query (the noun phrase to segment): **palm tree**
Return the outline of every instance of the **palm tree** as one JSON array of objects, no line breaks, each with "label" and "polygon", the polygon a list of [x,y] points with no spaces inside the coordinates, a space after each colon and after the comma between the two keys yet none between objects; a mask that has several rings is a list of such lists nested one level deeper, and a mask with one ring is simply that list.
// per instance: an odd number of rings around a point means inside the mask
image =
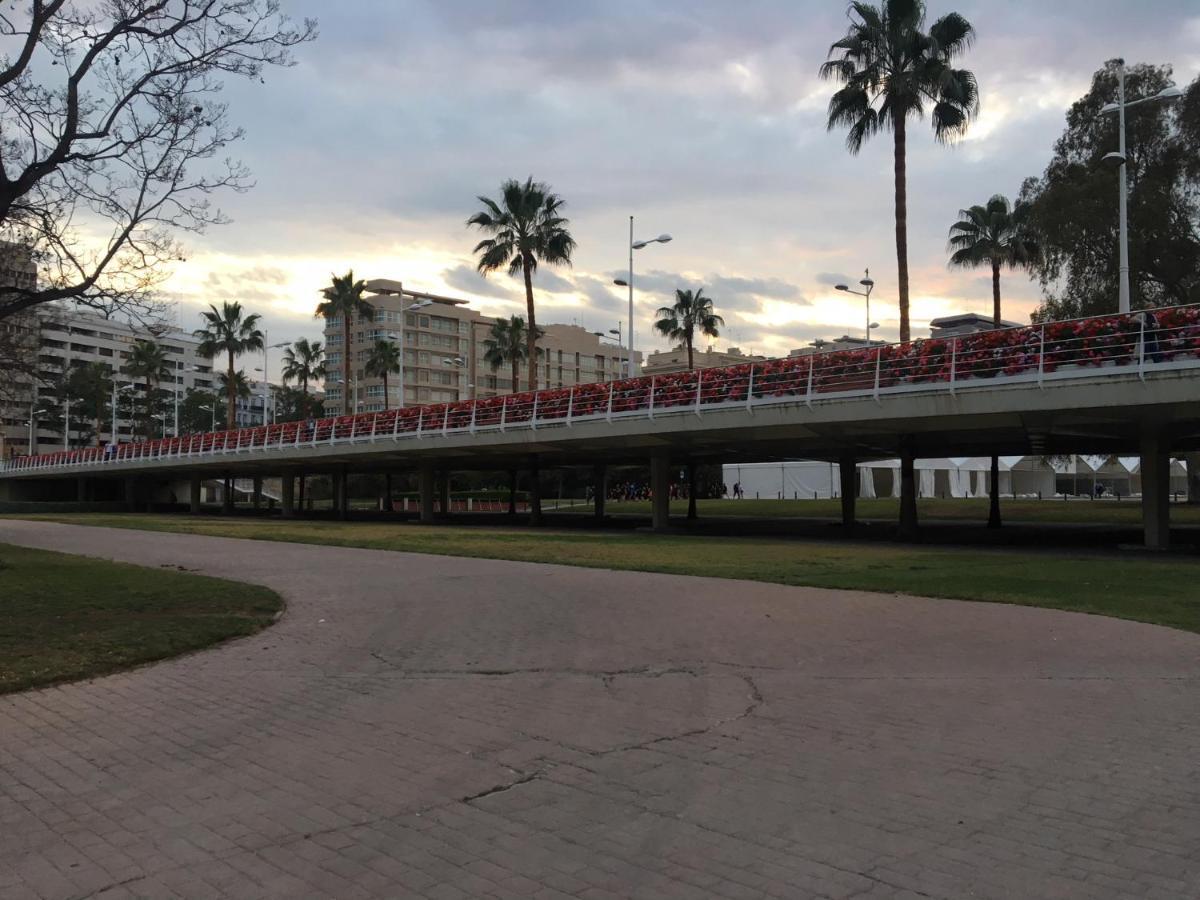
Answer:
[{"label": "palm tree", "polygon": [[301,338],[285,350],[282,371],[282,378],[285,383],[292,381],[298,382],[301,392],[307,394],[310,381],[322,380],[325,376],[324,349],[319,341],[311,342],[307,339]]},{"label": "palm tree", "polygon": [[486,208],[468,219],[467,226],[476,226],[492,236],[479,242],[472,251],[478,256],[477,270],[484,276],[507,265],[510,276],[523,275],[527,306],[526,359],[530,361],[529,390],[537,389],[536,343],[542,333],[536,323],[532,277],[540,263],[569,266],[576,243],[567,229],[568,221],[559,214],[564,203],[548,186],[529,177],[524,183],[509,179],[501,185],[501,199],[499,203],[483,196],[477,198]]},{"label": "palm tree", "polygon": [[[497,318],[490,328],[489,335],[484,344],[485,351],[484,358],[494,372],[506,365],[511,365],[511,389],[514,394],[519,391],[519,367],[521,362],[527,360],[530,347],[536,347],[536,339],[541,336],[540,328],[532,341],[528,337],[525,320],[519,316],[513,316],[509,319]],[[530,382],[535,379],[531,375]]]},{"label": "palm tree", "polygon": [[998,328],[1002,324],[1001,307],[1000,274],[1002,268],[1027,268],[1035,264],[1040,256],[1040,247],[1028,224],[1028,205],[1019,203],[1013,208],[1005,196],[997,194],[990,198],[986,205],[977,205],[959,211],[959,220],[950,228],[948,245],[953,252],[948,263],[953,266],[966,268],[991,267],[993,296],[993,325]]},{"label": "palm tree", "polygon": [[401,372],[402,357],[399,346],[389,341],[377,340],[371,350],[365,364],[365,371],[368,376],[382,378],[384,391],[384,406],[385,412],[389,407],[388,375]]},{"label": "palm tree", "polygon": [[351,331],[354,316],[366,317],[373,314],[374,307],[362,297],[367,287],[362,280],[356,281],[351,269],[343,276],[331,275],[331,285],[322,290],[322,295],[325,299],[316,309],[315,316],[323,317],[327,320],[341,318],[343,327],[342,380],[343,412],[355,412],[350,408],[351,364]]},{"label": "palm tree", "polygon": [[[723,318],[713,312],[712,299],[703,295],[703,287],[694,290],[677,289],[675,304],[670,307],[662,307],[656,312],[659,317],[654,328],[669,339],[686,347],[689,371],[694,370],[694,340],[697,332],[715,338],[719,336],[719,328],[725,325]],[[697,518],[696,499],[696,471],[694,461],[689,459],[687,463],[688,506],[687,519]]]},{"label": "palm tree", "polygon": [[[959,211],[959,220],[950,227],[948,245],[952,252],[949,265],[966,268],[989,266],[992,274],[993,306],[993,327],[1002,327],[1000,278],[1001,268],[1026,268],[1034,265],[1040,256],[1040,247],[1028,226],[1028,206],[1019,202],[1014,208],[1006,197],[998,194],[990,198],[986,205],[977,205]],[[999,457],[993,453],[991,460],[991,477],[988,528],[998,528],[1001,524],[999,497]]]},{"label": "palm tree", "polygon": [[883,0],[878,6],[863,2],[851,2],[848,12],[851,22],[845,36],[830,47],[828,60],[820,67],[820,76],[844,84],[830,99],[826,128],[848,127],[846,145],[852,154],[857,154],[867,138],[879,132],[891,130],[894,140],[895,230],[897,252],[901,342],[910,340],[907,246],[906,127],[909,116],[922,117],[928,104],[936,140],[944,143],[964,133],[978,106],[978,88],[972,72],[952,67],[953,59],[969,46],[975,31],[965,17],[953,12],[937,20],[927,32],[923,31],[926,10],[922,0]]},{"label": "palm tree", "polygon": [[238,427],[236,417],[236,399],[248,399],[251,395],[251,390],[243,370],[238,370],[232,374],[233,391],[230,391],[230,376],[226,373],[219,373],[218,378],[219,391],[228,398],[233,397],[233,405],[234,415],[227,418],[226,429],[234,429]]},{"label": "palm tree", "polygon": [[[206,326],[193,332],[201,340],[197,351],[199,355],[212,360],[220,353],[227,354],[227,370],[222,380],[224,385],[236,384],[235,371],[235,359],[242,354],[263,349],[264,337],[257,324],[261,317],[257,314],[244,315],[240,302],[223,301],[220,311],[214,304],[201,314]],[[236,394],[226,389],[227,415],[227,427],[233,428],[236,420]]]},{"label": "palm tree", "polygon": [[725,325],[722,317],[714,313],[711,298],[704,296],[702,287],[694,290],[677,289],[674,306],[661,308],[656,312],[659,317],[655,324],[655,329],[669,339],[686,346],[689,372],[694,369],[694,340],[697,332],[713,338],[719,337],[719,328]]},{"label": "palm tree", "polygon": [[172,377],[172,373],[167,364],[167,351],[153,340],[136,339],[123,370],[130,377],[145,379],[147,388],[144,416],[144,436],[148,439],[152,433],[153,412],[159,389],[159,384],[164,378]]}]

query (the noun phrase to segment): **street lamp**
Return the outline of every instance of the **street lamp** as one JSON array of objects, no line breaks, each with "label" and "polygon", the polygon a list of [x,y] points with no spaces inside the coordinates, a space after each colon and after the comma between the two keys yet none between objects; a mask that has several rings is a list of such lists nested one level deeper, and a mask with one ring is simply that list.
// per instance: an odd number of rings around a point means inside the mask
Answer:
[{"label": "street lamp", "polygon": [[274,417],[272,409],[271,421],[268,423],[268,408],[270,404],[269,359],[269,350],[284,348],[290,346],[290,342],[284,342],[273,344],[268,343],[267,331],[264,330],[263,334],[264,342],[264,365],[262,370],[264,385],[264,406],[263,425],[274,424]]},{"label": "street lamp", "polygon": [[1125,65],[1123,59],[1118,59],[1118,102],[1106,104],[1099,112],[1098,118],[1116,112],[1118,116],[1119,149],[1104,156],[1102,161],[1119,168],[1119,260],[1120,270],[1119,293],[1119,313],[1128,313],[1130,309],[1130,296],[1127,209],[1128,188],[1127,183],[1127,162],[1125,124],[1125,109],[1149,102],[1163,102],[1179,99],[1184,92],[1175,85],[1165,88],[1153,96],[1127,102],[1125,98]]},{"label": "street lamp", "polygon": [[[449,357],[443,357],[442,361],[443,365],[460,369],[466,369],[469,361],[460,356],[451,358]],[[471,391],[470,399],[475,400],[475,383],[469,383],[465,386]],[[468,373],[468,380],[470,380],[470,373]]]},{"label": "street lamp", "polygon": [[870,313],[870,296],[875,283],[869,276],[869,267],[865,271],[865,277],[858,282],[867,289],[863,291],[851,290],[847,284],[835,284],[835,290],[865,297],[866,301],[866,331],[865,336],[867,344],[871,344],[871,330],[879,327],[878,323],[872,323]]},{"label": "street lamp", "polygon": [[631,214],[630,218],[629,247],[629,272],[628,281],[624,282],[618,278],[614,283],[620,286],[628,287],[628,302],[629,374],[634,376],[636,367],[634,350],[635,338],[633,268],[633,251],[644,248],[652,243],[666,243],[672,241],[672,235],[665,233],[647,240],[634,240],[634,218]]},{"label": "street lamp", "polygon": [[[624,362],[622,358],[623,344],[621,325],[622,323],[618,321],[616,329],[609,329],[607,334],[599,331],[591,332],[601,340],[615,340],[618,351],[617,358],[618,370],[618,378],[624,373],[626,376]],[[626,283],[619,279],[614,282],[623,285]]]}]

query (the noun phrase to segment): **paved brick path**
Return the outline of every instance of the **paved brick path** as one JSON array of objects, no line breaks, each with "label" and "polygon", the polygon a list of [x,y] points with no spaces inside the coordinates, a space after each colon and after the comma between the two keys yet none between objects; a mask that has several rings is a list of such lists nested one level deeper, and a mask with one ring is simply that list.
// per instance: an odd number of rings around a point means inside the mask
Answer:
[{"label": "paved brick path", "polygon": [[236,577],[275,586],[290,602],[285,619],[264,634],[197,655],[98,681],[0,698],[0,896],[4,898],[328,897],[529,898],[703,897],[986,898],[1081,897],[1190,898],[1200,896],[1200,638],[1166,629],[1023,608],[629,573],[0,521],[0,540]]}]

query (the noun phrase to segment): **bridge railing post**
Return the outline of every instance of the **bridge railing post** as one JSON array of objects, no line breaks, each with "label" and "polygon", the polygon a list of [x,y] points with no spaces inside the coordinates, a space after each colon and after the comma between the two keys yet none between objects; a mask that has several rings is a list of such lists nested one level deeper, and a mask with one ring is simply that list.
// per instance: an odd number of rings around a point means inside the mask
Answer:
[{"label": "bridge railing post", "polygon": [[536,431],[537,427],[538,401],[539,397],[538,392],[534,392],[531,420],[531,428]]},{"label": "bridge railing post", "polygon": [[506,424],[507,398],[502,398],[501,408],[500,427],[501,433],[505,432]]},{"label": "bridge railing post", "polygon": [[695,413],[698,417],[701,416],[702,385],[703,375],[703,369],[699,369],[697,372],[697,385],[695,399]]},{"label": "bridge railing post", "polygon": [[877,347],[874,377],[874,398],[877,403],[879,402],[880,379],[881,369],[882,346]]},{"label": "bridge railing post", "polygon": [[572,427],[573,409],[573,400],[575,389],[573,385],[569,391],[568,407],[566,421],[568,427]]},{"label": "bridge railing post", "polygon": [[442,436],[445,437],[448,433],[448,420],[450,405],[448,402],[444,407],[444,411],[442,427]]},{"label": "bridge railing post", "polygon": [[1045,325],[1043,324],[1040,329],[1039,342],[1038,375],[1038,384],[1039,388],[1043,387],[1045,354]]},{"label": "bridge railing post", "polygon": [[955,394],[956,378],[956,365],[958,338],[954,338],[951,342],[950,388],[951,395]]},{"label": "bridge railing post", "polygon": [[810,363],[808,372],[807,381],[806,394],[805,398],[807,406],[811,408],[812,404],[813,382],[813,377],[815,365],[815,354],[811,354],[809,358]]},{"label": "bridge railing post", "polygon": [[649,391],[648,419],[653,420],[654,418],[654,404],[655,394],[656,376],[652,376]]},{"label": "bridge railing post", "polygon": [[609,382],[609,388],[607,404],[606,421],[611,423],[613,402],[614,388],[615,382]]},{"label": "bridge railing post", "polygon": [[1140,323],[1138,349],[1138,373],[1139,379],[1144,381],[1145,353],[1145,343],[1146,315],[1140,316]]},{"label": "bridge railing post", "polygon": [[473,401],[471,407],[471,415],[469,429],[469,433],[474,434],[476,433],[476,418],[478,403],[477,401]]}]

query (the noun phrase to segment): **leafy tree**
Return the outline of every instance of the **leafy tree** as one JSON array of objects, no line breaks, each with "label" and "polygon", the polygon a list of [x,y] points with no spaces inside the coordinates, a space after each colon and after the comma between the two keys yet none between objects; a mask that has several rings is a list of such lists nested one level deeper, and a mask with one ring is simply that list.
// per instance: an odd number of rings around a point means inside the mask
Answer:
[{"label": "leafy tree", "polygon": [[[1039,235],[1045,254],[1033,268],[1046,298],[1034,317],[1041,321],[1116,312],[1119,292],[1118,180],[1116,171],[1101,160],[1118,147],[1117,116],[1099,114],[1102,107],[1118,97],[1118,61],[1112,60],[1094,74],[1090,90],[1067,112],[1067,125],[1042,176],[1025,180],[1020,199],[1030,206],[1031,223]],[[1126,129],[1131,305],[1135,309],[1200,301],[1200,156],[1195,152],[1200,130],[1200,81],[1190,84],[1182,103],[1144,103],[1126,110]],[[1126,68],[1126,89],[1128,99],[1150,96],[1172,84],[1172,67],[1138,64]]]},{"label": "leafy tree", "polygon": [[104,0],[38,0],[7,7],[0,22],[6,52],[0,60],[0,121],[4,121],[3,175],[0,179],[0,238],[29,248],[43,273],[36,284],[18,286],[0,296],[0,319],[36,305],[67,298],[110,313],[115,309],[144,313],[154,298],[154,288],[170,273],[166,263],[181,256],[174,236],[179,230],[197,232],[225,220],[210,199],[220,189],[246,190],[249,172],[226,156],[228,145],[242,136],[228,121],[220,92],[227,75],[260,82],[266,67],[290,65],[290,49],[315,37],[315,21],[294,26],[280,13],[278,0]]},{"label": "leafy tree", "polygon": [[84,362],[71,367],[66,387],[72,398],[72,412],[78,407],[80,417],[88,422],[86,429],[76,425],[89,441],[93,438],[99,441],[99,437],[103,430],[103,422],[110,414],[112,383],[112,370],[107,364],[98,362]]},{"label": "leafy tree", "polygon": [[214,392],[189,387],[180,402],[180,428],[182,433],[202,433],[226,428],[226,409],[220,402],[220,396]]},{"label": "leafy tree", "polygon": [[[201,312],[206,326],[194,332],[201,342],[196,351],[203,357],[213,359],[223,352],[227,357],[227,371],[221,378],[221,385],[236,384],[235,359],[242,354],[263,349],[264,339],[262,331],[258,329],[259,314],[244,315],[240,302],[224,301],[220,310],[214,305],[210,305],[208,310]],[[226,390],[226,422],[236,423],[236,393]]]},{"label": "leafy tree", "polygon": [[368,376],[382,378],[384,391],[384,410],[389,409],[390,398],[388,388],[388,381],[389,375],[401,372],[402,358],[400,348],[394,343],[384,340],[377,340],[371,350],[365,364],[365,371]]},{"label": "leafy tree", "polygon": [[910,340],[907,234],[906,131],[908,117],[922,117],[929,106],[935,138],[944,143],[965,133],[971,117],[978,112],[978,88],[972,72],[952,67],[954,60],[968,47],[975,33],[967,19],[956,13],[946,14],[924,32],[925,6],[921,0],[884,0],[878,5],[862,2],[851,2],[848,12],[851,21],[845,36],[830,47],[828,60],[820,67],[820,76],[843,83],[829,101],[827,128],[848,127],[846,144],[851,154],[857,154],[868,137],[885,130],[893,132],[895,216],[901,342]]},{"label": "leafy tree", "polygon": [[309,393],[298,388],[284,386],[272,388],[275,399],[275,412],[277,420],[285,422],[303,420],[321,415],[323,411],[321,403]]},{"label": "leafy tree", "polygon": [[342,363],[342,408],[344,412],[354,412],[351,408],[351,330],[355,316],[366,317],[373,315],[374,307],[363,298],[365,282],[354,279],[352,270],[343,276],[332,276],[331,284],[321,292],[325,299],[316,309],[315,316],[324,317],[327,322],[331,319],[341,319],[343,336]]},{"label": "leafy tree", "polygon": [[719,328],[725,325],[722,317],[714,313],[712,299],[703,295],[703,287],[694,290],[677,289],[675,303],[670,307],[662,307],[656,312],[659,317],[654,328],[670,340],[683,345],[687,351],[689,371],[694,369],[694,340],[697,332],[716,339],[719,335]]},{"label": "leafy tree", "polygon": [[[569,221],[560,214],[564,201],[550,190],[549,186],[529,178],[524,183],[514,180],[504,181],[499,202],[481,196],[477,198],[486,207],[468,219],[468,226],[475,226],[492,236],[478,242],[473,251],[478,257],[477,269],[483,276],[506,266],[511,276],[522,273],[527,303],[526,360],[537,360],[536,342],[542,334],[536,323],[532,278],[539,264],[570,265],[576,243],[568,229]],[[532,364],[529,369],[529,390],[537,389],[537,366]]]},{"label": "leafy tree", "polygon": [[141,426],[143,437],[150,438],[153,433],[153,424],[156,411],[161,404],[159,393],[159,385],[162,380],[173,375],[167,364],[167,351],[154,340],[136,339],[123,371],[134,379],[144,379],[146,383],[145,404],[141,418]]},{"label": "leafy tree", "polygon": [[[993,299],[993,327],[1002,327],[1000,277],[1002,268],[1031,267],[1040,256],[1040,248],[1028,225],[1028,206],[1019,202],[1014,209],[1005,196],[997,194],[990,198],[986,205],[977,205],[959,211],[959,220],[951,226],[949,233],[950,265],[966,268],[989,267],[992,275]],[[1001,525],[999,497],[999,456],[992,454],[988,527],[997,528]]]},{"label": "leafy tree", "polygon": [[[506,365],[511,366],[511,389],[514,394],[519,391],[519,369],[521,362],[527,361],[530,347],[536,347],[536,341],[541,332],[532,340],[529,339],[525,320],[519,316],[513,316],[506,320],[500,317],[491,325],[488,338],[484,341],[484,359],[494,372]],[[531,375],[530,384],[536,379]]]},{"label": "leafy tree", "polygon": [[320,342],[301,338],[285,350],[282,373],[282,378],[285,383],[292,381],[298,382],[301,391],[307,395],[310,382],[324,379],[325,375],[324,348]]}]

